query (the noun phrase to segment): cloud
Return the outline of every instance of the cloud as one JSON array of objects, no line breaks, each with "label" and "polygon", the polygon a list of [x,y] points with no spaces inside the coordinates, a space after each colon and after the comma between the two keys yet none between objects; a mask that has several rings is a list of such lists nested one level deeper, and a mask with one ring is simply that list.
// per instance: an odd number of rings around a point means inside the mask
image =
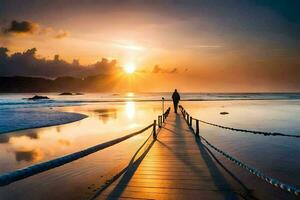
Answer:
[{"label": "cloud", "polygon": [[178,69],[177,68],[169,69],[171,70],[167,69],[164,69],[157,65],[155,65],[152,70],[152,73],[177,73],[178,71]]},{"label": "cloud", "polygon": [[4,27],[2,32],[6,35],[13,35],[23,34],[32,35],[40,35],[49,36],[58,39],[62,39],[67,37],[71,34],[68,31],[64,30],[55,30],[54,28],[50,27],[46,27],[34,22],[26,21],[18,21],[14,20],[7,26],[9,27]]},{"label": "cloud", "polygon": [[176,73],[178,71],[177,68],[174,68],[167,73]]},{"label": "cloud", "polygon": [[60,30],[60,32],[59,30],[55,36],[56,39],[61,39],[69,36],[70,34],[70,33],[64,30]]},{"label": "cloud", "polygon": [[33,34],[38,28],[38,24],[28,21],[21,21],[19,22],[15,20],[13,21],[12,21],[9,27],[4,29],[4,33],[9,34],[7,33],[24,34]]},{"label": "cloud", "polygon": [[66,60],[61,59],[59,55],[55,55],[53,59],[37,58],[36,54],[37,50],[36,48],[29,49],[23,52],[19,52],[8,55],[9,50],[4,47],[0,47],[0,76],[30,76],[51,77],[53,78],[61,76],[67,76],[82,77],[94,75],[105,74],[112,74],[119,71],[121,69],[117,65],[117,60],[109,60],[103,57],[102,60],[90,65],[81,65],[78,60],[74,59],[72,63],[68,63]]}]

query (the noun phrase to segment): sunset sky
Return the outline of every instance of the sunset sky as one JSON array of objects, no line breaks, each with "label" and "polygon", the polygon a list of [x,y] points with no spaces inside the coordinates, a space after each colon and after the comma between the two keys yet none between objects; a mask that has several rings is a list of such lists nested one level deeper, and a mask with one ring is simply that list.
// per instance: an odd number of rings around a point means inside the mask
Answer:
[{"label": "sunset sky", "polygon": [[[0,46],[9,49],[9,55],[19,52],[23,52],[36,47],[35,57],[52,60],[55,55],[59,55],[59,59],[72,63],[76,63],[82,67],[92,65],[103,58],[110,60],[116,59],[119,67],[127,69],[131,67],[137,68],[135,72],[129,75],[138,83],[146,82],[145,91],[167,91],[176,87],[182,91],[217,92],[266,91],[300,91],[300,1],[296,0],[196,0],[192,1],[176,0],[88,0],[84,1],[74,0],[26,0],[0,0]],[[22,75],[16,67],[15,73],[0,70],[0,76],[11,75]],[[32,75],[29,70],[25,75]]]}]

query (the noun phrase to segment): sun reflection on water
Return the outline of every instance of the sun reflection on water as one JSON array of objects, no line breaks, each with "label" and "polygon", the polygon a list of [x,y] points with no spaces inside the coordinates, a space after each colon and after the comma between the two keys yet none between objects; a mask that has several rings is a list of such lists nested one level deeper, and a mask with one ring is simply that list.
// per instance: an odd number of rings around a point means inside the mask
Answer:
[{"label": "sun reflection on water", "polygon": [[129,119],[133,119],[133,118],[135,115],[135,102],[133,102],[129,101],[131,102],[126,102],[126,104],[125,108],[127,116]]},{"label": "sun reflection on water", "polygon": [[132,92],[129,92],[125,94],[127,95],[125,96],[130,97],[134,97],[136,95]]}]

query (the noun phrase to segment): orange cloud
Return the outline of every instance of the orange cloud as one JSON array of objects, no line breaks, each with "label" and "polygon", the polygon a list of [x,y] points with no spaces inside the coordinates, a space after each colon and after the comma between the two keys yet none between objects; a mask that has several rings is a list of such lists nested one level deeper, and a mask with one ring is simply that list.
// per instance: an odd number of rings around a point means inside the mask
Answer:
[{"label": "orange cloud", "polygon": [[70,33],[64,30],[62,30],[58,31],[58,32],[55,36],[56,39],[60,39],[68,37],[70,34]]},{"label": "orange cloud", "polygon": [[169,69],[171,70],[162,68],[160,66],[156,65],[155,65],[152,71],[152,73],[177,73],[178,71],[178,69],[177,68]]}]

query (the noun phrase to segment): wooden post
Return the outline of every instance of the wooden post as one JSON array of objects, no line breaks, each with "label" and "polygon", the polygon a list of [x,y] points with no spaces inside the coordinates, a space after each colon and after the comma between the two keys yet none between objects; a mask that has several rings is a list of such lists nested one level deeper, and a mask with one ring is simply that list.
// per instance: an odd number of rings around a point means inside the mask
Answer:
[{"label": "wooden post", "polygon": [[156,131],[156,120],[154,120],[153,127],[153,139],[157,140],[155,139],[157,138]]},{"label": "wooden post", "polygon": [[165,117],[164,111],[165,113],[164,108],[164,97],[162,97],[162,115],[163,119],[162,117],[162,122],[166,122],[165,121],[164,115]]},{"label": "wooden post", "polygon": [[189,123],[189,114],[187,112],[187,116],[186,119],[188,125]]},{"label": "wooden post", "polygon": [[199,136],[199,121],[200,120],[196,119],[196,136]]},{"label": "wooden post", "polygon": [[161,127],[161,115],[159,115],[158,118],[158,127]]},{"label": "wooden post", "polygon": [[160,127],[162,127],[163,121],[163,117],[161,115],[160,117]]}]

